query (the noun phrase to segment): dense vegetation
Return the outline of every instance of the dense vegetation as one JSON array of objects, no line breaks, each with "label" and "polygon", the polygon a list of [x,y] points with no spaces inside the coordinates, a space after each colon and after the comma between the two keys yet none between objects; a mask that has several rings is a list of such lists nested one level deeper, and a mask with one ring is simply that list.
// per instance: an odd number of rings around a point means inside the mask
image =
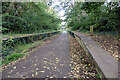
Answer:
[{"label": "dense vegetation", "polygon": [[49,6],[49,3],[40,2],[36,3],[38,2],[2,2],[2,33],[29,33],[40,32],[46,30],[46,31],[49,30],[57,30],[59,28],[59,24],[61,21],[59,17],[59,15],[58,17],[56,12],[55,14],[55,10]]},{"label": "dense vegetation", "polygon": [[[44,2],[2,2],[2,16],[1,15],[0,17],[2,17],[2,33],[3,33],[2,38],[3,36],[2,45],[2,55],[1,53],[3,60],[3,64],[8,64],[10,62],[18,59],[24,55],[30,51],[26,51],[29,50],[30,50],[38,45],[39,45],[40,41],[53,35],[59,32],[57,31],[60,27],[61,20],[59,16],[55,11],[50,5],[50,2],[46,2],[48,1]],[[4,36],[8,35],[7,36],[7,37]],[[49,32],[51,33],[48,33]]]},{"label": "dense vegetation", "polygon": [[64,9],[66,10],[66,14],[65,15],[67,16],[65,20],[67,23],[67,27],[68,27],[73,30],[80,30],[78,31],[85,30],[90,30],[90,26],[92,26],[93,24],[94,30],[94,31],[103,32],[107,32],[105,31],[109,32],[113,31],[114,32],[120,32],[120,13],[119,15],[120,11],[120,6],[119,2],[108,2],[110,3],[104,2],[84,2],[86,3],[79,2],[69,3],[69,2],[65,4]]}]

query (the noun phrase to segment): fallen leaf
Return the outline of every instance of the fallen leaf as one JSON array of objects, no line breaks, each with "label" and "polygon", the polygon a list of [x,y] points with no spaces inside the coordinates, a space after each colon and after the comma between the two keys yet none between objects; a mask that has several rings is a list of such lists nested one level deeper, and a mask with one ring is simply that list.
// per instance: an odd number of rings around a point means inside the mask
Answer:
[{"label": "fallen leaf", "polygon": [[16,66],[13,68],[16,69]]},{"label": "fallen leaf", "polygon": [[48,66],[47,69],[50,69]]},{"label": "fallen leaf", "polygon": [[10,77],[9,75],[8,78]]},{"label": "fallen leaf", "polygon": [[57,67],[54,67],[54,69],[57,69]]},{"label": "fallen leaf", "polygon": [[52,76],[49,78],[54,78]]},{"label": "fallen leaf", "polygon": [[39,71],[43,73],[46,71]]},{"label": "fallen leaf", "polygon": [[14,71],[12,70],[7,73],[12,73]]},{"label": "fallen leaf", "polygon": [[34,77],[34,74],[32,74],[32,77]]},{"label": "fallen leaf", "polygon": [[35,69],[38,70],[38,68]]},{"label": "fallen leaf", "polygon": [[68,77],[64,77],[62,78],[66,78]]},{"label": "fallen leaf", "polygon": [[45,65],[43,68],[47,68]]},{"label": "fallen leaf", "polygon": [[27,67],[23,67],[21,68],[25,68]]},{"label": "fallen leaf", "polygon": [[38,75],[38,72],[35,72],[35,75]]}]

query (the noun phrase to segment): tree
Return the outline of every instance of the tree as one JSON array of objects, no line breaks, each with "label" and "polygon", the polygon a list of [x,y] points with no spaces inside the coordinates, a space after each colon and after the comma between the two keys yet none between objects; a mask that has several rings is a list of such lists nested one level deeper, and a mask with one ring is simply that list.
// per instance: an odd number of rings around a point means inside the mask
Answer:
[{"label": "tree", "polygon": [[[54,10],[50,8],[49,4],[42,2],[3,2],[2,5],[3,6],[2,9],[2,19],[3,25],[2,25],[4,29],[1,31],[4,33],[24,33],[39,32],[43,30],[48,30],[46,29],[55,30],[59,27],[59,25],[61,22],[60,18],[57,16]],[[11,6],[10,8],[8,7]],[[8,10],[9,9],[11,10]]]}]

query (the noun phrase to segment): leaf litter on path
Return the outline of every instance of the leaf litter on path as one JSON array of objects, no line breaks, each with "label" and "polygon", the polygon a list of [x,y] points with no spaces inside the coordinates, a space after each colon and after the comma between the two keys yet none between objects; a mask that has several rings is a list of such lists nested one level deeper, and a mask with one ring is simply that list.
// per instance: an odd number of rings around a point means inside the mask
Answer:
[{"label": "leaf litter on path", "polygon": [[[87,55],[80,45],[75,38],[73,38],[70,34],[69,36],[70,42],[71,54],[70,52],[71,58],[71,65],[70,63],[71,67],[71,75],[68,75],[74,78],[84,78],[95,79],[100,77],[97,77],[97,73],[98,74],[96,70],[93,62]],[[91,44],[90,46],[92,46]]]}]

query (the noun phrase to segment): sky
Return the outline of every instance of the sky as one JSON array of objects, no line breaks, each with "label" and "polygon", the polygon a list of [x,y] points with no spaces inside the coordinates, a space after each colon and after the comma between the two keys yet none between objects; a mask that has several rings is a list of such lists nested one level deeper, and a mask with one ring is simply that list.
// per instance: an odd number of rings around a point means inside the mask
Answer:
[{"label": "sky", "polygon": [[[64,14],[65,14],[65,10],[63,10],[62,5],[60,5],[61,2],[57,0],[55,0],[53,4],[52,3],[51,7],[55,7],[57,4],[59,7],[54,9],[56,10],[54,11],[57,11],[59,16],[60,16],[60,19],[64,20],[65,19]],[[62,22],[62,25],[65,25],[66,22]],[[61,9],[60,11],[58,10]]]},{"label": "sky", "polygon": [[[54,0],[53,4],[51,6],[52,8],[56,6],[57,5],[60,7],[55,8],[55,11],[57,11],[59,16],[60,16],[60,19],[64,20],[65,18],[64,13],[65,15],[65,11],[62,7],[62,5],[60,5],[61,1],[62,0]],[[67,22],[62,22],[62,25],[65,25],[66,23]],[[110,2],[112,0],[107,0],[107,2]],[[70,0],[73,2],[75,0]],[[61,9],[60,11],[58,10]]]}]

